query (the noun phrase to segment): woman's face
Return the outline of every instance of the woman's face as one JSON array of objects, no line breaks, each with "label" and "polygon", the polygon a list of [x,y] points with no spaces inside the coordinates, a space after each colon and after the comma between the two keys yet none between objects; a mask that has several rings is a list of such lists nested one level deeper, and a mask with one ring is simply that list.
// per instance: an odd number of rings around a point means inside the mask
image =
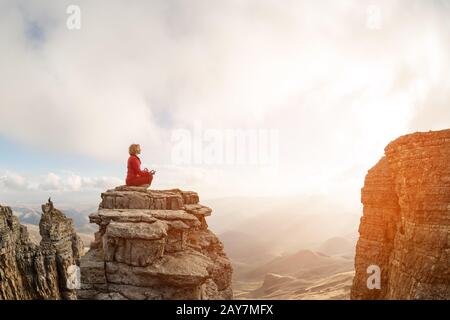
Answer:
[{"label": "woman's face", "polygon": [[136,153],[139,154],[141,153],[141,148],[139,144],[137,147]]}]

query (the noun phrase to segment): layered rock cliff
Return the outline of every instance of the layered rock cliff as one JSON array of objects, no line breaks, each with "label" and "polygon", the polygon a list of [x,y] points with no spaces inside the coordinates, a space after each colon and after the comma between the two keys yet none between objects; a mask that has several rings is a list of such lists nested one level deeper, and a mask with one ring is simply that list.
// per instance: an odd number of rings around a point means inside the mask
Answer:
[{"label": "layered rock cliff", "polygon": [[[359,230],[360,236],[356,248],[355,267],[356,271],[351,292],[351,299],[450,299],[450,130],[432,132],[418,133],[403,136],[392,142],[385,149],[385,155],[367,174],[362,192],[361,199],[364,207]],[[379,266],[381,273],[380,289],[369,289],[366,282],[369,276],[367,268],[372,265]]]},{"label": "layered rock cliff", "polygon": [[78,299],[232,299],[233,295],[231,284],[232,268],[220,241],[208,228],[205,217],[210,215],[212,210],[200,204],[197,193],[175,189],[161,191],[142,188],[121,186],[102,194],[102,201],[97,212],[90,215],[90,221],[99,225],[99,230],[96,234],[90,250],[81,260],[81,289],[78,293]]},{"label": "layered rock cliff", "polygon": [[39,246],[30,241],[27,228],[19,223],[18,217],[14,216],[10,208],[0,206],[0,299],[16,300],[33,299],[76,299],[76,293],[73,287],[67,285],[73,278],[69,267],[79,265],[83,247],[81,240],[75,233],[72,220],[65,217],[63,213],[53,207],[50,201],[42,207],[43,212],[39,226],[42,239]]}]

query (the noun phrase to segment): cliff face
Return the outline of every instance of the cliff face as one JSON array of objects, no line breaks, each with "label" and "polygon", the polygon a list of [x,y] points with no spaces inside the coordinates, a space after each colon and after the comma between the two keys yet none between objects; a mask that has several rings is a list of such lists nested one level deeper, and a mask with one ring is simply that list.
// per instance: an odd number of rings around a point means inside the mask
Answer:
[{"label": "cliff face", "polygon": [[39,246],[34,244],[30,241],[26,227],[20,224],[18,218],[14,216],[10,208],[0,206],[0,299],[16,300],[31,299],[76,299],[76,291],[67,288],[67,281],[70,276],[67,268],[72,265],[78,265],[83,246],[81,241],[74,231],[72,220],[67,218],[49,202],[42,206],[43,212],[40,222],[40,232],[42,239]]},{"label": "cliff face", "polygon": [[208,228],[205,217],[211,215],[211,209],[199,204],[199,196],[194,192],[187,192],[176,189],[160,191],[136,187],[121,186],[102,194],[102,201],[97,212],[90,215],[90,221],[99,225],[99,230],[96,234],[90,250],[81,260],[81,276],[82,286],[78,293],[78,299],[232,299],[233,295],[231,285],[232,267],[219,240]]},{"label": "cliff face", "polygon": [[[433,132],[417,133],[403,136],[392,142],[385,149],[385,156],[371,169],[366,176],[361,199],[364,209],[359,229],[360,236],[356,249],[355,266],[356,272],[351,292],[351,299],[450,299],[450,130]],[[371,265],[377,265],[381,271],[381,280],[380,289],[369,289],[367,285],[368,274],[366,269]]]}]

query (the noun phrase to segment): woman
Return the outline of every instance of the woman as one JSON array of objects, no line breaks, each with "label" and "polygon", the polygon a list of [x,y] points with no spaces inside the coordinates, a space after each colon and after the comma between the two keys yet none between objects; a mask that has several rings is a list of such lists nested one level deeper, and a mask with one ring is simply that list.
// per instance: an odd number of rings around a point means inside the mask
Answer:
[{"label": "woman", "polygon": [[140,186],[148,188],[151,184],[155,171],[153,170],[150,171],[146,168],[143,170],[140,169],[141,161],[137,155],[141,153],[140,144],[132,144],[129,148],[129,152],[130,156],[128,160],[128,171],[126,181],[126,185],[131,186]]}]

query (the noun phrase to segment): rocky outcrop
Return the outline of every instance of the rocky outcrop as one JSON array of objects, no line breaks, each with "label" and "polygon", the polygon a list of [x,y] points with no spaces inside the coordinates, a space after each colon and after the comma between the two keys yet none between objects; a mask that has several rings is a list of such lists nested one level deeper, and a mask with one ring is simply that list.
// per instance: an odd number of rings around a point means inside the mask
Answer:
[{"label": "rocky outcrop", "polygon": [[97,212],[90,215],[90,221],[99,225],[99,230],[96,234],[90,250],[81,260],[81,289],[78,293],[78,299],[232,299],[233,295],[231,285],[232,267],[219,240],[208,228],[205,217],[210,215],[212,210],[200,204],[198,195],[194,192],[182,191],[177,189],[160,191],[137,187],[121,186],[102,194],[102,201]]},{"label": "rocky outcrop", "polygon": [[[351,299],[450,299],[450,130],[432,132],[418,133],[403,136],[392,142],[385,149],[385,156],[371,169],[366,176],[361,198],[364,208],[359,229],[360,237],[357,244],[355,262],[356,272],[351,292]],[[367,285],[368,274],[366,269],[372,265],[379,266],[381,273],[380,288],[369,289]]]},{"label": "rocky outcrop", "polygon": [[76,271],[76,267],[70,268],[79,264],[83,248],[82,242],[74,231],[72,220],[65,217],[63,213],[53,207],[51,200],[46,204],[42,206],[43,213],[40,222],[40,232],[42,239],[39,246],[30,241],[27,228],[19,223],[18,217],[14,216],[10,208],[0,206],[0,299],[16,300],[33,299],[76,299],[75,285],[71,287],[70,282],[77,277],[71,271]]}]

